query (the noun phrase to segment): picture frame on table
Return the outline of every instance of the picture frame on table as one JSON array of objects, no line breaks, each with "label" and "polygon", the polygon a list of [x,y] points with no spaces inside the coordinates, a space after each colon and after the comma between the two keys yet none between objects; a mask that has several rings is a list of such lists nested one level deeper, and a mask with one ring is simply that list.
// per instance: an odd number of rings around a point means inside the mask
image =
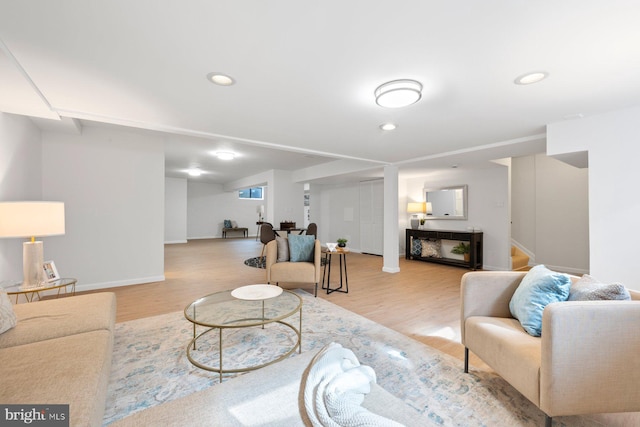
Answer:
[{"label": "picture frame on table", "polygon": [[45,261],[43,264],[43,268],[45,273],[46,279],[49,283],[50,282],[61,279],[60,278],[60,277],[56,267],[54,261]]}]

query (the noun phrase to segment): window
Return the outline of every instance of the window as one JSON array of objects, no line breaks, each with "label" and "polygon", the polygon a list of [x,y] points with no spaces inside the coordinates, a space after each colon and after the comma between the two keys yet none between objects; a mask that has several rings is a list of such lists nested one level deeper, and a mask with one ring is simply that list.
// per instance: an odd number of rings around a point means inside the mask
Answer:
[{"label": "window", "polygon": [[250,188],[239,190],[239,199],[253,199],[262,200],[263,198],[263,187],[252,187],[254,188]]}]

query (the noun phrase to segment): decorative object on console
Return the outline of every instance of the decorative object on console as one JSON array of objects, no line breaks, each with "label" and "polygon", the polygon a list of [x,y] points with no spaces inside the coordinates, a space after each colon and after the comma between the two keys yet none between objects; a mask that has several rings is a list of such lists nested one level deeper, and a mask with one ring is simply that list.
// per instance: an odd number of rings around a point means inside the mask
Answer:
[{"label": "decorative object on console", "polygon": [[23,288],[35,288],[44,285],[47,281],[43,267],[44,262],[42,241],[36,241],[35,237],[53,236],[65,234],[64,202],[26,201],[18,202],[0,202],[0,237],[9,238],[30,237],[31,241],[23,243]]},{"label": "decorative object on console", "polygon": [[336,240],[337,242],[337,246],[342,248],[346,247],[346,244],[348,240],[343,238],[340,238]]},{"label": "decorative object on console", "polygon": [[420,219],[418,214],[426,213],[426,204],[423,202],[409,202],[407,205],[407,212],[412,214],[411,223],[411,229],[418,229],[420,221],[418,220]]},{"label": "decorative object on console", "polygon": [[423,239],[422,242],[422,246],[421,257],[430,258],[442,258],[441,249],[441,240],[431,240]]},{"label": "decorative object on console", "polygon": [[451,253],[455,254],[462,255],[464,256],[464,260],[467,262],[469,261],[470,253],[470,244],[462,242],[459,242],[456,246],[452,248]]}]

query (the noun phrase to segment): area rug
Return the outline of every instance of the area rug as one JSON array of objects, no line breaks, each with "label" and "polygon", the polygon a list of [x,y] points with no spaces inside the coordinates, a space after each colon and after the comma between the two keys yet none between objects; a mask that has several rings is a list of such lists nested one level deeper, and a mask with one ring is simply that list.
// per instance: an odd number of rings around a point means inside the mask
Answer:
[{"label": "area rug", "polygon": [[251,267],[260,268],[264,269],[265,268],[265,263],[266,257],[262,256],[263,257],[255,257],[244,260],[244,264]]},{"label": "area rug", "polygon": [[[296,290],[303,300],[302,352],[316,352],[327,343],[334,341],[352,349],[362,364],[371,366],[376,371],[378,384],[427,416],[434,426],[543,426],[544,414],[496,374],[471,369],[471,374],[464,374],[461,361],[356,314],[300,290]],[[185,352],[193,333],[192,324],[185,319],[182,311],[116,324],[112,372],[110,378],[104,425],[145,409],[219,384],[219,375],[195,367],[188,361]],[[279,352],[293,343],[295,334],[289,333],[282,327],[265,338],[257,327],[254,336],[239,336],[233,344],[233,359],[237,364],[249,363],[256,364],[272,355],[267,349]],[[595,426],[599,424],[582,417],[556,417],[553,426]],[[256,345],[256,340],[272,340],[268,346]],[[234,381],[233,376],[224,376],[223,381]],[[229,345],[236,338],[230,337]],[[297,352],[289,357],[298,357]]]}]

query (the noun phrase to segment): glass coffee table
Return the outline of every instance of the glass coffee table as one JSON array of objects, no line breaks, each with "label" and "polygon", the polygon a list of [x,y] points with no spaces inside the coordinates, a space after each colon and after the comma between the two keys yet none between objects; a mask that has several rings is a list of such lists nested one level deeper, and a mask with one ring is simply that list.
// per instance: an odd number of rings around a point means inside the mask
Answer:
[{"label": "glass coffee table", "polygon": [[[195,300],[184,309],[185,318],[193,324],[193,337],[187,346],[187,358],[194,365],[202,369],[219,373],[221,382],[223,374],[245,372],[261,368],[285,359],[297,349],[301,352],[302,310],[302,298],[296,294],[274,285],[261,285],[245,286],[234,290],[214,293]],[[293,338],[284,349],[268,357],[269,348],[259,348],[270,345],[268,335],[275,333],[280,337],[283,331],[294,332]],[[244,355],[243,345],[259,353],[260,357],[247,358],[246,366],[225,368],[222,361],[231,358],[237,363]],[[297,326],[284,320],[297,314],[299,318]],[[196,348],[204,341],[205,350]],[[198,326],[206,328],[201,332],[196,331]],[[230,339],[225,336],[233,334]]]}]

